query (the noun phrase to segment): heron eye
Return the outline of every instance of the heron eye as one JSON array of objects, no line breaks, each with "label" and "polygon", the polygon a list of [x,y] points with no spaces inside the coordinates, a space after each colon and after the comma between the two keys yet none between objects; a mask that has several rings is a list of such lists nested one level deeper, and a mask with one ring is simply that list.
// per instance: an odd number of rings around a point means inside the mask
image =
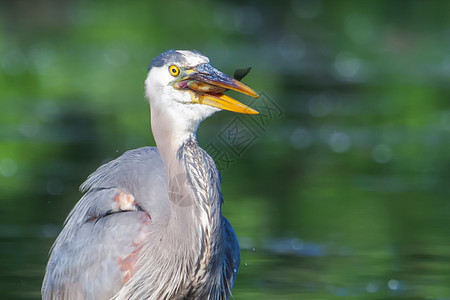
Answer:
[{"label": "heron eye", "polygon": [[179,68],[176,66],[174,65],[172,65],[169,67],[169,71],[172,76],[178,76],[180,72]]}]

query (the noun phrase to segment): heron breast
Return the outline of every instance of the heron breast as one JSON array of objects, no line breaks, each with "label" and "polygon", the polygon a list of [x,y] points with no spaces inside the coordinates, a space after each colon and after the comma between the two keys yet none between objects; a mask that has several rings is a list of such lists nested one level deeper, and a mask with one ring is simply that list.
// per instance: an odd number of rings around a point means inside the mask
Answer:
[{"label": "heron breast", "polygon": [[119,263],[120,269],[123,275],[122,279],[122,283],[125,283],[130,280],[137,270],[136,265],[141,255],[141,251],[143,247],[144,242],[149,232],[149,228],[151,221],[151,217],[146,213],[142,213],[140,217],[141,227],[137,230],[137,234],[135,238],[132,243],[132,249],[133,249],[131,253],[124,257],[119,257]]}]

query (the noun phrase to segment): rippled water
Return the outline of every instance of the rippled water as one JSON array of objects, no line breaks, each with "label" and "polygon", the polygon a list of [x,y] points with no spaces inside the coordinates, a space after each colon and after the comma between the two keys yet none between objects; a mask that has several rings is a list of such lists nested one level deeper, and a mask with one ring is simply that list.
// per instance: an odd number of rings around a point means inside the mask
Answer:
[{"label": "rippled water", "polygon": [[[353,249],[344,245],[328,245],[311,243],[295,238],[283,238],[264,241],[261,246],[247,247],[252,244],[248,239],[241,239],[242,251],[242,261],[234,291],[235,299],[330,299],[348,297],[363,299],[449,299],[448,272],[450,265],[449,246],[426,250],[413,247],[404,252],[392,247],[384,249]],[[53,237],[56,228],[47,228],[43,227],[38,230],[34,228],[2,228],[3,236],[6,229],[10,237],[2,237],[0,245],[2,269],[0,273],[2,292],[6,299],[40,299],[39,287],[42,279],[44,259]],[[18,233],[22,236],[12,236]]]}]

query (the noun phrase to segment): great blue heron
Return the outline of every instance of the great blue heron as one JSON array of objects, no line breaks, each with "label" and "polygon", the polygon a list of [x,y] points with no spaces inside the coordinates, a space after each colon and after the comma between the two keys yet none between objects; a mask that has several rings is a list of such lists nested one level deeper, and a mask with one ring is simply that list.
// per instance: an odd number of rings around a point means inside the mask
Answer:
[{"label": "great blue heron", "polygon": [[42,288],[42,299],[227,299],[230,295],[240,261],[240,251],[236,235],[228,220],[221,215],[221,205],[223,201],[220,189],[220,176],[212,158],[197,144],[196,131],[201,121],[216,112],[223,109],[241,113],[254,114],[258,112],[222,93],[230,89],[255,97],[256,93],[247,86],[212,67],[208,58],[196,51],[168,50],[155,58],[150,64],[145,86],[151,109],[151,124],[157,148],[145,147],[129,151],[118,158],[98,168],[81,187],[84,195],[69,214],[64,228],[53,245]]}]

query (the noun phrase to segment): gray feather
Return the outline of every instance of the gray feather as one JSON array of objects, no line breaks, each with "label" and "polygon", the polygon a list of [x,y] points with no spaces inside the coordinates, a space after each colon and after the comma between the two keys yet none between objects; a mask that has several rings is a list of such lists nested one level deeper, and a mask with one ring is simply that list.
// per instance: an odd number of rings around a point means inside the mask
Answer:
[{"label": "gray feather", "polygon": [[[201,259],[197,253],[202,251],[190,243],[185,245],[189,250],[182,248],[183,244],[173,245],[165,240],[161,243],[161,236],[157,230],[167,225],[170,215],[174,213],[168,195],[168,183],[167,172],[156,148],[145,147],[126,152],[120,157],[98,168],[81,187],[85,194],[71,212],[62,231],[52,249],[43,286],[43,299],[110,299],[123,288],[123,275],[117,263],[120,258],[127,257],[134,250],[133,243],[142,231],[147,234],[143,251],[144,255],[140,262],[145,265],[136,274],[140,280],[147,278],[152,287],[134,284],[132,279],[125,285],[128,299],[160,299],[161,295],[153,297],[147,292],[153,290],[159,293],[160,287],[165,287],[163,291],[171,291],[167,286],[183,272],[178,269],[181,261],[173,261],[178,257],[168,255],[174,250],[181,250],[189,268],[194,277]],[[211,286],[207,289],[202,289],[201,295],[192,284],[193,278],[180,278],[180,282],[184,282],[184,288],[174,289],[172,297],[177,294],[193,297],[205,296],[204,291],[213,294],[223,285],[226,289],[221,291],[222,299],[226,299],[231,290],[239,263],[239,250],[235,233],[227,220],[220,216],[223,227],[218,226],[228,249],[215,249],[211,256],[223,261],[212,264],[215,270],[207,270],[215,276],[199,278],[199,284]],[[181,156],[190,168],[195,167],[199,173],[191,178],[190,186],[198,186],[198,190],[209,189],[203,182],[213,182],[220,183],[219,175],[211,158],[200,147],[191,145],[183,148]],[[131,211],[116,213],[101,217],[110,211],[114,196],[119,190],[133,194],[143,211]],[[222,201],[220,191],[217,186],[207,193],[202,201],[210,201],[215,198],[211,213],[220,215],[220,205]],[[150,227],[142,230],[142,215],[148,213],[151,217]],[[165,276],[156,272],[156,266],[160,266],[162,259],[166,261],[164,271],[171,276]],[[180,213],[184,214],[192,209],[198,214],[199,207],[181,207]],[[183,235],[189,235],[189,228],[179,233]],[[155,253],[163,253],[165,257],[160,257]],[[88,222],[95,217],[99,217],[96,221]],[[201,238],[209,238],[210,233]],[[209,222],[215,219],[208,216]]]}]

